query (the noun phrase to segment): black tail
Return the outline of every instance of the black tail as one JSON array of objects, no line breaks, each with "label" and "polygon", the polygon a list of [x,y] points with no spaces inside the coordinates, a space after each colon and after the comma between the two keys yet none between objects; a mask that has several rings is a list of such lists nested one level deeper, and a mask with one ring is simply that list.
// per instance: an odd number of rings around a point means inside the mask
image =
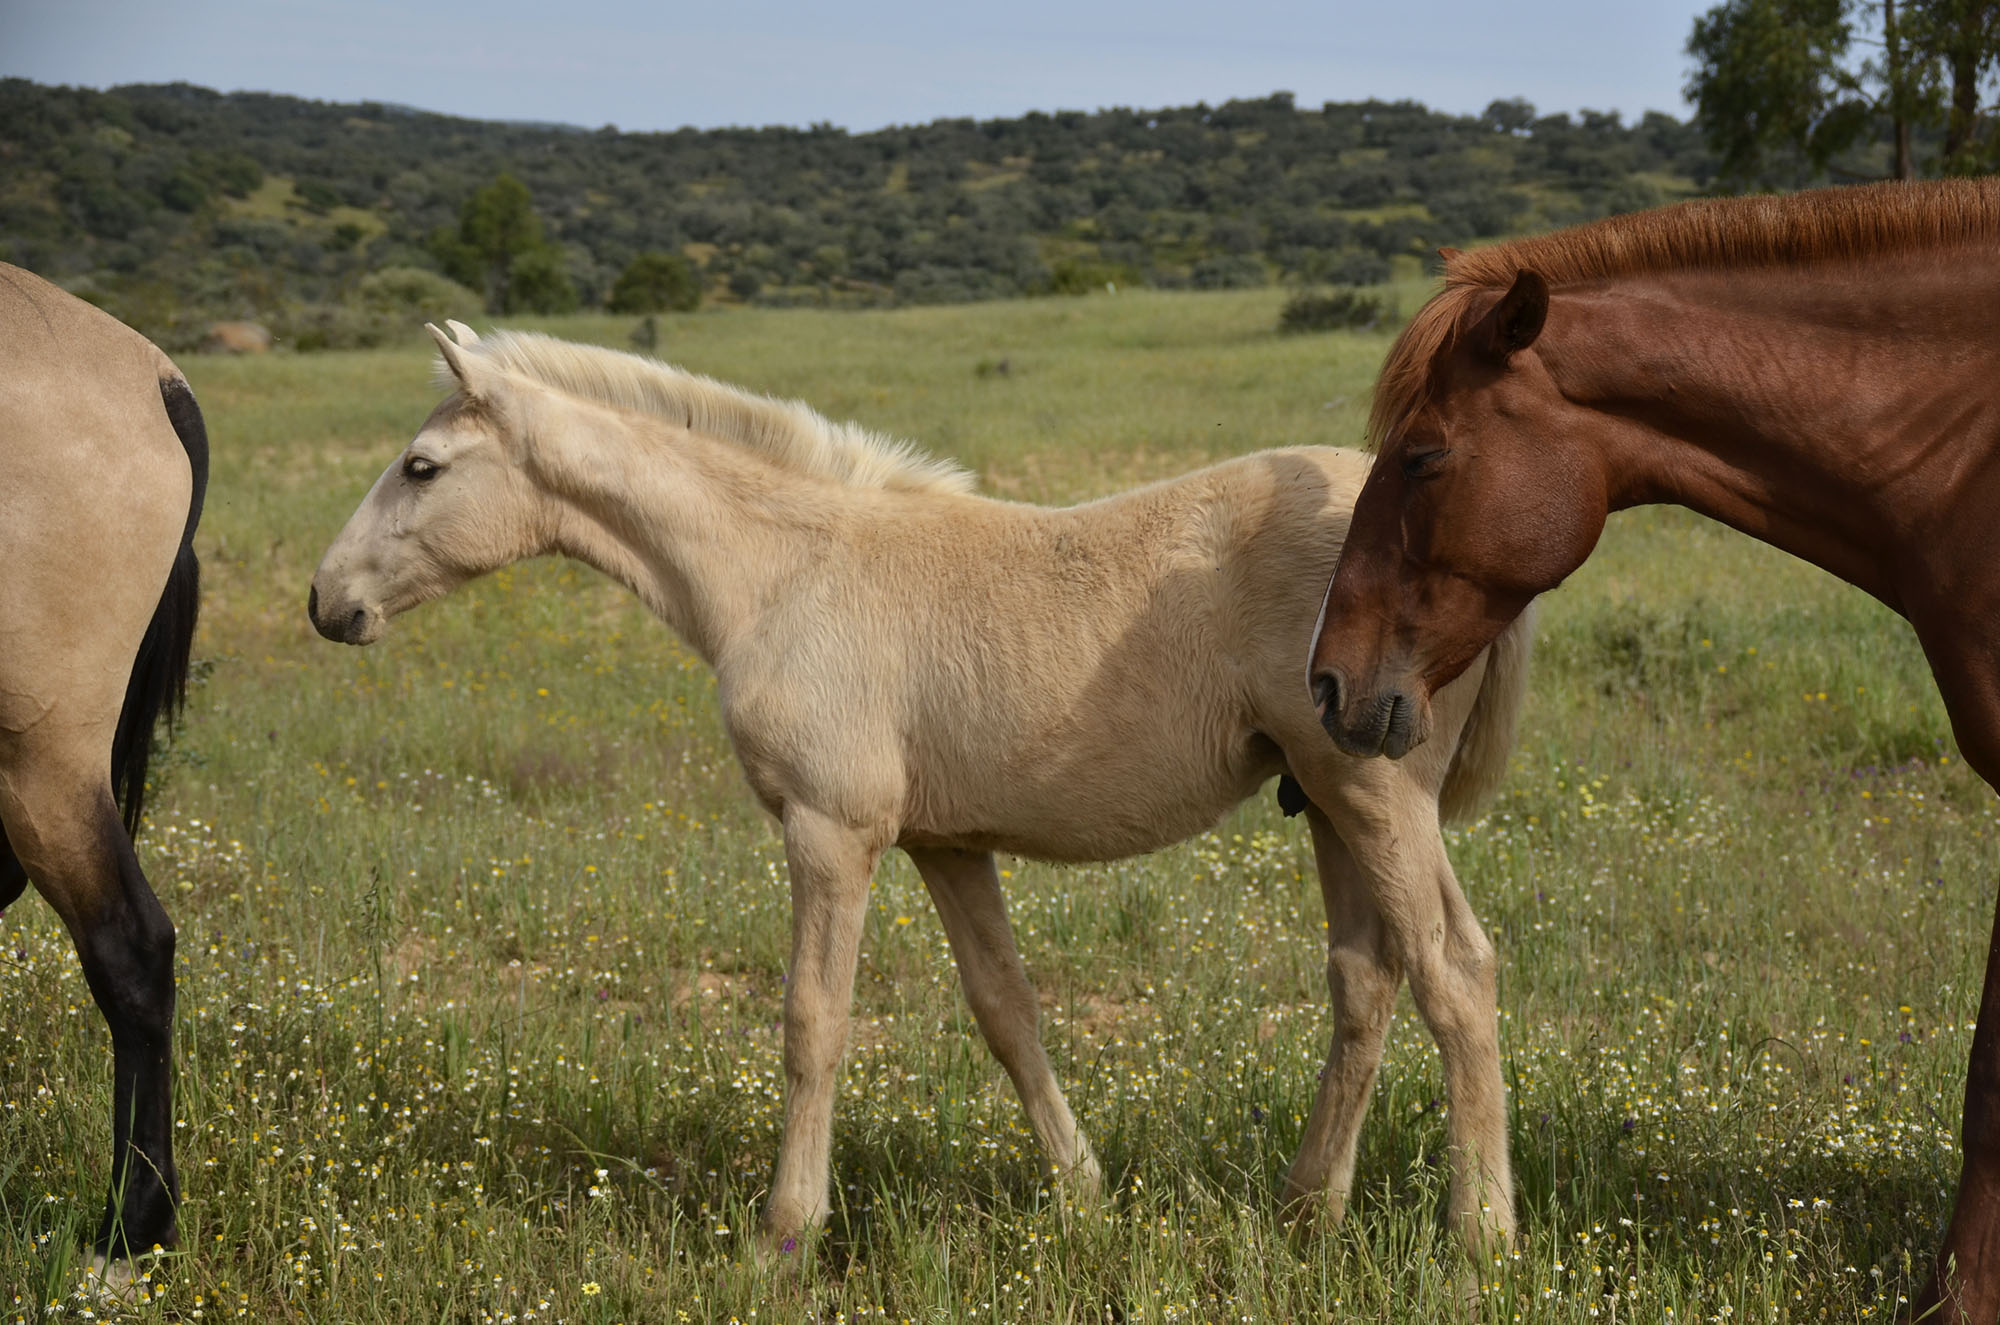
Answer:
[{"label": "black tail", "polygon": [[203,508],[209,466],[208,443],[201,411],[185,381],[173,377],[160,382],[166,413],[188,456],[193,479],[190,504],[181,543],[159,603],[140,645],[115,733],[111,757],[112,784],[128,831],[136,833],[143,811],[147,775],[155,726],[163,716],[172,721],[184,701],[189,658],[199,610],[199,564],[191,542]]}]

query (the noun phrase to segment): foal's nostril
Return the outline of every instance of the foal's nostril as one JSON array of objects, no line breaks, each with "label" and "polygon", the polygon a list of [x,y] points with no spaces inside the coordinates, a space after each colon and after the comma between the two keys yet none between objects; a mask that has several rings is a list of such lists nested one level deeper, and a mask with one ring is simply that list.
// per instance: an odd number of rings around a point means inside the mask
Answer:
[{"label": "foal's nostril", "polygon": [[316,585],[309,587],[308,608],[309,619],[317,625],[318,619],[318,606]]},{"label": "foal's nostril", "polygon": [[348,622],[348,638],[351,640],[359,636],[366,624],[367,612],[366,608],[357,607],[351,615]]},{"label": "foal's nostril", "polygon": [[1312,678],[1311,687],[1315,704],[1323,721],[1330,721],[1339,715],[1341,704],[1340,685],[1338,677],[1332,671],[1318,673]]}]

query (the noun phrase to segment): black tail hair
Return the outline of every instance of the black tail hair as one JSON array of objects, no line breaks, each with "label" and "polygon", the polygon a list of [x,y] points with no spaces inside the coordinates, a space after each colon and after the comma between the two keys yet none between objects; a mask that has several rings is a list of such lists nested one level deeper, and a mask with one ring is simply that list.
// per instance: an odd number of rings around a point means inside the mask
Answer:
[{"label": "black tail hair", "polygon": [[142,816],[154,729],[163,716],[172,722],[184,702],[190,652],[199,610],[199,566],[192,542],[203,508],[209,465],[209,446],[201,411],[185,381],[177,377],[161,379],[161,394],[168,418],[186,451],[192,474],[191,498],[181,543],[158,605],[137,653],[110,753],[112,785],[128,832],[136,833]]}]

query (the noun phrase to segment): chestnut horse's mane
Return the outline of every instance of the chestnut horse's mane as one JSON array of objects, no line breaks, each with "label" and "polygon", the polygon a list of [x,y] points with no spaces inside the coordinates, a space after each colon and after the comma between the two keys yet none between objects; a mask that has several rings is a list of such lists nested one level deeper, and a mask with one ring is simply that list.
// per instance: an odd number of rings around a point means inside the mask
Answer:
[{"label": "chestnut horse's mane", "polygon": [[1425,402],[1436,358],[1455,339],[1479,293],[1506,290],[1523,270],[1534,270],[1551,288],[1637,273],[1811,263],[2000,238],[2000,179],[1881,184],[1772,196],[1696,200],[1652,211],[1634,213],[1449,257],[1442,290],[1422,307],[1391,348],[1375,390],[1368,426],[1369,445],[1379,447],[1391,431]]}]

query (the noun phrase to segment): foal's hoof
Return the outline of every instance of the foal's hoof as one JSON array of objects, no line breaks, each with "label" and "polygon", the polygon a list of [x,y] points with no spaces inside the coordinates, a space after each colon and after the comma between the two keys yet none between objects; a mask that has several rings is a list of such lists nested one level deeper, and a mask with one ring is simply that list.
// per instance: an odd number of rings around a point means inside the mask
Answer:
[{"label": "foal's hoof", "polygon": [[765,1273],[781,1277],[801,1275],[813,1256],[813,1249],[824,1228],[824,1216],[801,1223],[764,1218],[749,1239],[752,1264]]},{"label": "foal's hoof", "polygon": [[1338,1226],[1344,1221],[1348,1203],[1345,1194],[1319,1187],[1301,1188],[1287,1180],[1279,1195],[1278,1204],[1281,1219],[1297,1232],[1311,1232],[1329,1230]]},{"label": "foal's hoof", "polygon": [[1066,1169],[1056,1168],[1050,1172],[1051,1187],[1062,1204],[1089,1211],[1101,1209],[1106,1203],[1103,1174],[1100,1164],[1094,1154],[1086,1153],[1080,1161]]}]

